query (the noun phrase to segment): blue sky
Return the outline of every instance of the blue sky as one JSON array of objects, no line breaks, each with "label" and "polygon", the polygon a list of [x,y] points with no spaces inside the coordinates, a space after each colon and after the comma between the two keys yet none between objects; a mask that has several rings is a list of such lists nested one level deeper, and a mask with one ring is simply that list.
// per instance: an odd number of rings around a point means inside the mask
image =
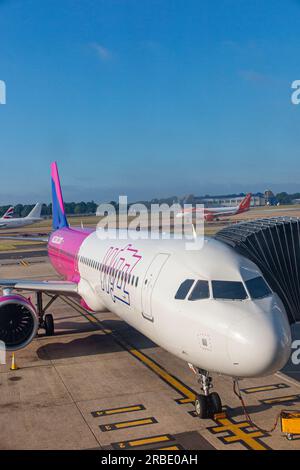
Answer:
[{"label": "blue sky", "polygon": [[217,193],[264,190],[269,186],[275,190],[300,191],[300,106],[291,105],[291,82],[300,78],[300,1],[275,0],[0,0],[0,79],[5,80],[7,88],[7,105],[0,105],[0,142],[1,170],[0,203],[50,201],[49,164],[54,159],[58,160],[66,200],[94,199],[98,201],[117,198],[119,194],[128,194],[130,200],[171,195]]}]

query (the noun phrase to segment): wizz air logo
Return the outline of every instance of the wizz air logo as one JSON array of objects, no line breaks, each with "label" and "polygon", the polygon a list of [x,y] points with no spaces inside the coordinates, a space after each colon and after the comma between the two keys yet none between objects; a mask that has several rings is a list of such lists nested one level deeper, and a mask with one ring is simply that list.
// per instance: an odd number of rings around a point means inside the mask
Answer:
[{"label": "wizz air logo", "polygon": [[4,81],[0,80],[0,106],[2,103],[2,105],[6,104],[6,85]]},{"label": "wizz air logo", "polygon": [[142,258],[137,249],[133,248],[132,244],[127,244],[124,248],[110,247],[103,259],[102,264],[103,268],[101,272],[101,286],[102,290],[109,294],[114,302],[118,300],[125,304],[130,305],[130,295],[128,287],[132,281],[135,267]]}]

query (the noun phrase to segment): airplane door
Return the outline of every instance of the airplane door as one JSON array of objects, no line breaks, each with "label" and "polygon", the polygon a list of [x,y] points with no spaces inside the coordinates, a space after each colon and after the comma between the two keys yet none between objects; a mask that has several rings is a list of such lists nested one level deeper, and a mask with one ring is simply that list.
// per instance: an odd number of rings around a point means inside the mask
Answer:
[{"label": "airplane door", "polygon": [[160,253],[155,256],[150,265],[147,271],[143,281],[142,290],[142,313],[143,317],[151,321],[154,321],[152,310],[152,305],[151,301],[153,289],[157,280],[159,274],[162,268],[166,262],[170,255],[165,253]]}]

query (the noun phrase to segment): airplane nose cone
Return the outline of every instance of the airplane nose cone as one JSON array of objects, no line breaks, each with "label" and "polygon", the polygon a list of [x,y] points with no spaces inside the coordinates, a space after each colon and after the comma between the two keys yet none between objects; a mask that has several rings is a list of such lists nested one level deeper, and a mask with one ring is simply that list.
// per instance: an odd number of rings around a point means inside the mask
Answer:
[{"label": "airplane nose cone", "polygon": [[270,375],[278,371],[285,365],[289,358],[291,349],[291,335],[289,323],[285,315],[278,309],[271,315],[262,315],[259,319],[249,317],[245,318],[236,324],[232,326],[230,337],[228,343],[228,352],[237,376],[242,377],[254,377]]}]

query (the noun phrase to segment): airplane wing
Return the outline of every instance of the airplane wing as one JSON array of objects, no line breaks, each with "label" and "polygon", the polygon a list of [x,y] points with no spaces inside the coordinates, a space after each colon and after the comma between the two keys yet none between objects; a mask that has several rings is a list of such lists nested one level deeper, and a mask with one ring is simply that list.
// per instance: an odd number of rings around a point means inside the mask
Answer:
[{"label": "airplane wing", "polygon": [[73,282],[65,281],[56,281],[51,280],[47,281],[32,280],[20,279],[0,279],[0,287],[5,288],[10,288],[14,290],[23,290],[41,292],[56,294],[61,295],[61,294],[68,295],[78,295],[78,284]]}]

